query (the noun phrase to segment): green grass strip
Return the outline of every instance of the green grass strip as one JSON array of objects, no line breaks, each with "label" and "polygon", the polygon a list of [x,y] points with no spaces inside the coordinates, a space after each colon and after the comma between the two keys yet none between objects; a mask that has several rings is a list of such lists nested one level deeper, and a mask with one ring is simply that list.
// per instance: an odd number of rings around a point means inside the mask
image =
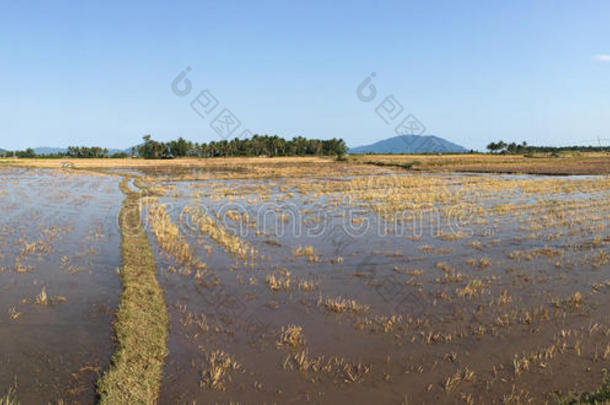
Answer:
[{"label": "green grass strip", "polygon": [[557,405],[606,405],[610,404],[610,378],[607,369],[603,369],[603,382],[600,388],[593,392],[584,394],[578,398],[567,398],[559,401]]},{"label": "green grass strip", "polygon": [[140,194],[131,190],[128,184],[130,178],[124,177],[120,187],[126,197],[121,208],[119,223],[122,237],[121,245],[123,264],[121,273],[123,289],[113,326],[117,342],[117,349],[112,358],[112,365],[98,381],[98,392],[101,404],[155,404],[159,396],[164,361],[167,355],[168,317],[163,293],[156,279],[156,265],[152,249],[141,223],[139,210]]},{"label": "green grass strip", "polygon": [[606,380],[602,386],[597,391],[590,393],[585,394],[581,399],[576,402],[572,402],[572,404],[585,405],[585,404],[604,405],[610,404],[610,381]]}]

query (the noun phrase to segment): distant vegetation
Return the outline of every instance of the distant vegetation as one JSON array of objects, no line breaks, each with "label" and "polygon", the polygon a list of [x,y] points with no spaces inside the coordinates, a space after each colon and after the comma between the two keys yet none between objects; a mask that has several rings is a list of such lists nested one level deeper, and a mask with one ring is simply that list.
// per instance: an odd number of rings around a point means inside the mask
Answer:
[{"label": "distant vegetation", "polygon": [[[297,137],[287,140],[276,135],[253,135],[252,138],[214,141],[207,143],[190,142],[181,137],[176,140],[165,142],[154,141],[150,135],[145,135],[141,144],[124,151],[118,151],[96,146],[71,146],[62,151],[49,153],[38,153],[32,148],[20,151],[9,151],[0,149],[0,157],[37,158],[113,158],[142,157],[148,159],[163,159],[185,157],[247,157],[264,156],[271,157],[294,156],[335,156],[341,159],[349,151],[343,139],[332,138],[328,140],[312,139]],[[398,136],[371,145],[350,149],[349,153],[405,153],[412,154],[449,153],[474,153],[440,138],[432,136]],[[610,152],[610,146],[564,146],[560,147],[528,145],[525,141],[519,144],[514,142],[508,143],[501,141],[488,143],[486,148],[488,153],[500,155],[522,155],[529,156],[537,153],[556,154],[563,152]],[[382,148],[378,150],[372,147]]]},{"label": "distant vegetation", "polygon": [[116,153],[110,154],[108,149],[100,147],[80,147],[70,146],[65,152],[45,153],[38,153],[32,148],[27,148],[26,150],[18,151],[0,151],[0,157],[34,158],[40,157],[43,158],[63,158],[67,157],[74,158],[122,158],[130,156],[126,153]]},{"label": "distant vegetation", "polygon": [[316,156],[336,156],[341,157],[347,152],[347,146],[342,139],[333,138],[329,140],[309,139],[302,137],[296,137],[291,140],[287,140],[277,136],[255,135],[251,138],[244,139],[222,140],[217,142],[213,141],[208,144],[204,143],[199,144],[184,140],[183,138],[165,143],[152,140],[149,134],[143,138],[144,143],[135,148],[132,154],[136,154],[145,158],[164,158],[192,156],[207,157],[226,157],[237,156],[241,157],[256,156],[303,156],[307,155]]},{"label": "distant vegetation", "polygon": [[492,142],[487,145],[487,149],[490,153],[501,154],[525,154],[544,153],[575,152],[606,152],[610,151],[610,147],[598,146],[566,146],[562,147],[542,146],[530,146],[525,141],[520,144],[514,143],[516,142],[508,143],[501,140],[497,142]]},{"label": "distant vegetation", "polygon": [[11,152],[7,151],[2,154],[6,157],[15,155],[16,157],[25,158],[43,157],[48,158],[122,158],[131,156],[149,159],[157,159],[181,157],[240,157],[263,156],[273,157],[280,156],[335,156],[342,159],[348,148],[343,140],[334,138],[328,140],[308,139],[301,137],[296,137],[291,140],[287,140],[278,136],[255,135],[251,138],[215,141],[208,143],[200,143],[188,141],[182,138],[168,142],[160,142],[153,140],[149,134],[143,138],[143,143],[130,149],[129,153],[124,152],[109,154],[108,149],[99,147],[69,147],[65,153],[58,153],[42,155],[37,155],[32,148],[22,151]]}]

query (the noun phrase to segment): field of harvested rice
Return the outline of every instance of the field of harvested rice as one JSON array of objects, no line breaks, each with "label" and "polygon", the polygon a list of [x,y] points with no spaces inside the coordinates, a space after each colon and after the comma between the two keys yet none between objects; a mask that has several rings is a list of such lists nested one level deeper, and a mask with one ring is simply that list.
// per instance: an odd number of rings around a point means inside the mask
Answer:
[{"label": "field of harvested rice", "polygon": [[[610,365],[610,182],[607,157],[595,155],[584,163],[571,156],[556,171],[558,160],[544,159],[533,164],[482,156],[483,161],[451,161],[449,157],[419,157],[423,163],[405,165],[415,157],[351,157],[347,163],[315,158],[188,159],[171,161],[117,160],[75,160],[64,168],[60,160],[7,160],[0,162],[0,288],[0,404],[135,403],[186,404],[367,404],[558,404],[598,390]],[[480,167],[516,168],[509,170],[484,170]]]}]

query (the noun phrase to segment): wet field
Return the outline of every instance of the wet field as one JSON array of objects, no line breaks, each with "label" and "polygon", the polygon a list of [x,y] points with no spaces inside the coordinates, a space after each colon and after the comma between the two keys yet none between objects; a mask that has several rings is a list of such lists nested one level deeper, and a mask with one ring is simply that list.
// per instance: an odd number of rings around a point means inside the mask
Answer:
[{"label": "wet field", "polygon": [[59,400],[93,403],[95,399],[95,383],[99,374],[108,366],[109,354],[113,352],[112,333],[112,317],[122,286],[115,270],[122,264],[119,253],[120,235],[115,223],[122,198],[116,179],[108,176],[94,176],[67,174],[57,171],[2,168],[0,172],[0,213],[0,292],[0,392],[13,385],[18,392],[19,401],[24,404],[55,403]]},{"label": "wet field", "polygon": [[[165,295],[170,321],[168,348],[159,404],[383,403],[553,403],[560,396],[594,390],[602,381],[601,370],[610,366],[610,230],[610,181],[607,176],[546,177],[521,175],[413,174],[388,168],[330,165],[321,168],[287,165],[282,167],[196,170],[120,170],[110,175],[41,170],[3,169],[0,202],[3,208],[1,250],[0,340],[5,348],[0,359],[0,388],[16,384],[21,403],[58,400],[94,403],[95,380],[107,367],[113,351],[112,316],[122,287],[115,271],[121,266],[120,237],[115,221],[123,199],[117,175],[136,176],[156,196],[144,195],[138,208],[157,260],[157,277]],[[36,303],[44,287],[47,304]]]},{"label": "wet field", "polygon": [[408,175],[386,171],[370,173],[334,173],[324,178],[235,179],[180,182],[157,180],[168,195],[147,200],[145,216],[151,239],[156,241],[160,280],[165,291],[171,318],[170,347],[161,402],[316,403],[380,402],[385,403],[492,403],[551,400],[554,395],[593,389],[601,382],[600,370],[609,364],[607,304],[610,266],[608,262],[609,179],[602,177],[553,177],[470,175]]}]

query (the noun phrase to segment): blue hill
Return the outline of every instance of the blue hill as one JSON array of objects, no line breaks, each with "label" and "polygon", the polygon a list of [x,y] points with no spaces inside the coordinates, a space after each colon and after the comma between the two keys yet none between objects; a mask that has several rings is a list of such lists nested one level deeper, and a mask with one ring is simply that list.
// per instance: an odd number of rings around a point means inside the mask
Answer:
[{"label": "blue hill", "polygon": [[385,154],[392,154],[403,153],[410,154],[433,153],[464,153],[469,151],[465,148],[441,138],[433,135],[400,135],[394,137],[379,141],[373,144],[355,147],[349,149],[349,154],[364,154],[368,153]]}]

